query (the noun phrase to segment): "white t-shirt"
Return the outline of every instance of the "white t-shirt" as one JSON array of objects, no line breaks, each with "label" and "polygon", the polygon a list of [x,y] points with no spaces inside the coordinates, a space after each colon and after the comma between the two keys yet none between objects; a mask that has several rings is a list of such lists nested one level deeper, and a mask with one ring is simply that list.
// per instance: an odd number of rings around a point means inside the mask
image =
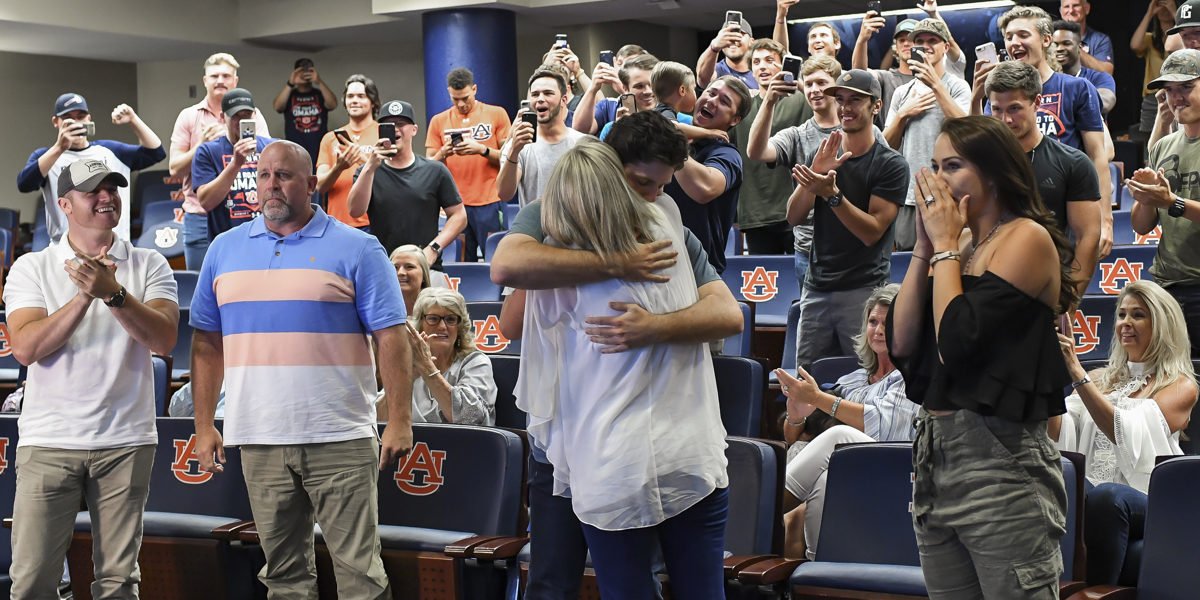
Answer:
[{"label": "white t-shirt", "polygon": [[[67,449],[96,449],[124,447],[157,443],[151,350],[133,339],[111,312],[115,310],[94,299],[64,346],[29,366],[23,410],[19,419],[20,445]],[[79,293],[64,268],[65,261],[75,256],[65,238],[39,252],[23,255],[14,263],[3,292],[8,315],[25,308],[43,308],[51,316]],[[155,251],[135,248],[127,241],[120,239],[108,254],[117,265],[116,280],[125,287],[129,297],[144,302],[157,298],[178,302],[176,284],[166,259]]]},{"label": "white t-shirt", "polygon": [[[550,143],[540,139],[523,147],[518,156],[517,161],[521,171],[521,178],[518,184],[518,203],[522,207],[540,198],[559,159],[585,137],[592,137],[568,127],[565,135],[560,142]],[[501,160],[508,160],[512,145],[511,140],[501,149]]]}]

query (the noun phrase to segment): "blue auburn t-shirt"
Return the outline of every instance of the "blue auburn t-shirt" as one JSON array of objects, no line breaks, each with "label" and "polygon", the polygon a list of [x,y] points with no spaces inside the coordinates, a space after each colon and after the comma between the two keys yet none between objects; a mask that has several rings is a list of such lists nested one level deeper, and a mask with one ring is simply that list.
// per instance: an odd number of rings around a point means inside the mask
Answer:
[{"label": "blue auburn t-shirt", "polygon": [[[266,146],[276,140],[259,135],[256,139],[256,154],[244,162],[223,201],[207,212],[209,241],[211,241],[219,234],[245,222],[253,220],[260,212],[260,204],[257,197],[257,160]],[[233,159],[233,144],[226,136],[202,144],[198,147],[193,159],[192,174],[193,191],[217,178],[224,169]]]},{"label": "blue auburn t-shirt", "polygon": [[676,201],[680,211],[683,224],[699,239],[717,273],[723,272],[726,264],[724,250],[730,229],[736,216],[738,195],[742,182],[742,159],[735,146],[718,138],[694,141],[689,148],[690,157],[705,166],[717,169],[724,175],[726,181],[725,188],[721,195],[704,205],[690,198],[674,178],[664,191]]}]

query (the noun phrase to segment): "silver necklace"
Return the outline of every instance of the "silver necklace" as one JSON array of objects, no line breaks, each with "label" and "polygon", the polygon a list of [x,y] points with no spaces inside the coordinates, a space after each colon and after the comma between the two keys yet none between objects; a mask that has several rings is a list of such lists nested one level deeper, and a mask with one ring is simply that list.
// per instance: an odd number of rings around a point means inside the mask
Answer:
[{"label": "silver necklace", "polygon": [[1008,222],[1001,217],[980,243],[974,245],[971,255],[963,267],[963,273],[968,273],[973,262],[978,253],[979,249],[983,247],[993,236],[1004,223]]}]

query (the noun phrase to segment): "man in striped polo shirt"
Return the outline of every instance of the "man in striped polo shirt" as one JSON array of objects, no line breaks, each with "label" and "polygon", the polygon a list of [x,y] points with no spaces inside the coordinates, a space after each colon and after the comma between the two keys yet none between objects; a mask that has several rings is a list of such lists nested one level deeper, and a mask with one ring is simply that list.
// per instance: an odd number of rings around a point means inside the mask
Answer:
[{"label": "man in striped polo shirt", "polygon": [[[239,447],[254,518],[268,563],[258,576],[268,587],[270,598],[308,598],[316,594],[312,524],[319,521],[331,551],[340,598],[391,598],[380,554],[376,474],[412,448],[410,353],[404,336],[405,307],[394,269],[376,238],[338,222],[309,202],[317,184],[308,152],[294,142],[275,141],[262,150],[257,171],[261,215],[216,237],[208,252],[192,304],[192,376],[198,456],[204,469],[220,473],[224,443]],[[391,419],[380,442],[376,434],[374,368],[368,334],[376,340]],[[212,423],[222,377],[226,388],[224,442]]]}]

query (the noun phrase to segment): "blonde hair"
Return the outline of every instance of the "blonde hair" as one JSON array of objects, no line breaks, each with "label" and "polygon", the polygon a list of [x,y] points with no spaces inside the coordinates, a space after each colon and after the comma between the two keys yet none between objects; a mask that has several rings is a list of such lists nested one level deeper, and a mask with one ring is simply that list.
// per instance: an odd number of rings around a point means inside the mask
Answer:
[{"label": "blonde hair", "polygon": [[459,317],[460,322],[457,328],[457,336],[454,343],[454,354],[452,358],[452,363],[476,350],[474,324],[470,317],[464,297],[457,292],[446,288],[439,288],[429,287],[422,290],[414,303],[413,312],[409,320],[418,331],[422,330],[423,320],[430,307],[437,306],[447,309]]},{"label": "blonde hair", "polygon": [[867,331],[867,325],[870,314],[877,306],[891,307],[896,296],[901,286],[893,283],[878,287],[872,293],[863,307],[862,327],[859,334],[854,335],[855,351],[859,359],[860,366],[867,370],[869,375],[874,373],[879,366],[878,357],[870,346]]},{"label": "blonde hair", "polygon": [[636,193],[628,184],[620,161],[615,151],[606,144],[596,141],[582,141],[561,157],[555,167],[543,193],[542,225],[545,233],[564,246],[590,249],[605,257],[634,251],[638,243],[649,241],[642,225],[663,221],[660,210]]},{"label": "blonde hair", "polygon": [[203,68],[206,74],[208,67],[222,64],[229,66],[236,71],[240,68],[240,65],[236,59],[229,53],[219,52],[208,57],[204,63]]},{"label": "blonde hair", "polygon": [[695,87],[696,80],[691,68],[678,62],[670,61],[660,61],[653,69],[651,76],[651,85],[655,96],[660,99],[669,97],[676,93],[682,86]]},{"label": "blonde hair", "polygon": [[[1135,296],[1149,311],[1151,327],[1150,337],[1142,360],[1155,375],[1154,384],[1148,392],[1152,396],[1182,377],[1189,379],[1195,377],[1190,356],[1190,344],[1182,311],[1177,301],[1159,285],[1151,281],[1137,280],[1123,288],[1118,298],[1118,315],[1121,302],[1128,296]],[[1122,345],[1114,322],[1114,332],[1110,347],[1108,364],[1101,371],[1097,384],[1102,390],[1109,391],[1113,390],[1131,375],[1127,363],[1129,356]]]},{"label": "blonde hair", "polygon": [[400,246],[393,250],[389,256],[389,260],[393,261],[401,255],[414,255],[421,269],[423,279],[420,288],[422,290],[431,287],[431,277],[429,264],[422,249],[416,245],[410,244],[406,244]]}]

